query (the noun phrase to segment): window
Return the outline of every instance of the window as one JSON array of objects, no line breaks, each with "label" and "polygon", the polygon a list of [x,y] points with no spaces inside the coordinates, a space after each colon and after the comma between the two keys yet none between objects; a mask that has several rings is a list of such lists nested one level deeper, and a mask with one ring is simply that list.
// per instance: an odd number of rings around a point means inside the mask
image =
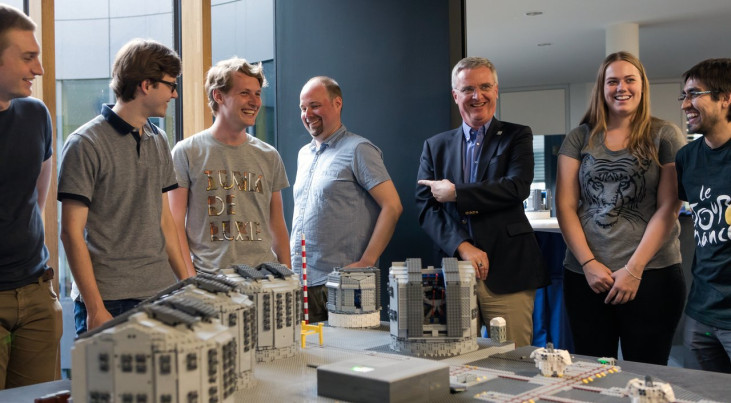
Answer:
[{"label": "window", "polygon": [[[57,159],[60,163],[64,141],[69,134],[100,113],[102,104],[114,102],[115,97],[109,86],[112,65],[117,51],[129,40],[135,38],[152,38],[173,49],[173,2],[138,0],[117,1],[81,0],[55,0],[56,79],[57,101],[56,115],[57,121]],[[167,134],[170,145],[174,145],[175,133],[175,99],[169,103],[166,117],[153,119],[153,123],[162,128]],[[71,277],[64,251],[59,247],[60,283],[61,297],[69,297],[71,288]]]},{"label": "window", "polygon": [[16,8],[22,11],[26,11],[24,9],[24,0],[3,0],[3,3]]},{"label": "window", "polygon": [[249,133],[270,144],[276,146],[274,133],[275,117],[275,90],[276,86],[274,62],[274,0],[211,0],[211,12],[212,64],[236,56],[244,58],[251,63],[262,62],[265,76],[270,85],[262,90],[262,106],[257,117],[256,125],[248,129]]}]

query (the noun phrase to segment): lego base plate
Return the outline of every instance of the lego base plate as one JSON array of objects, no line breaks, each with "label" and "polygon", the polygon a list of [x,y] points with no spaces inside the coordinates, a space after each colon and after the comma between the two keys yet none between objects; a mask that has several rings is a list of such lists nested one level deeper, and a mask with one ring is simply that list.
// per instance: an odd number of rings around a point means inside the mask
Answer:
[{"label": "lego base plate", "polygon": [[[307,340],[307,348],[292,357],[255,365],[254,374],[257,382],[254,388],[236,393],[236,402],[309,401],[332,402],[336,400],[317,395],[317,370],[319,366],[362,357],[390,358],[401,356],[391,351],[389,346],[391,339],[387,324],[383,323],[378,329],[367,329],[361,330],[324,327],[324,346],[319,346],[317,337],[310,336]],[[499,344],[483,338],[477,338],[479,350],[464,355],[437,360],[450,366],[451,382],[457,386],[458,374],[473,381],[471,385],[467,382],[460,386],[465,388],[465,392],[452,394],[441,400],[445,402],[480,401],[506,401],[514,397],[522,390],[533,390],[559,378],[535,378],[539,371],[528,357],[533,348],[525,347],[515,351],[512,343]],[[608,389],[641,375],[622,371],[607,377],[597,378],[588,384],[565,391],[557,391],[554,396],[577,401],[628,402],[627,398],[621,399],[595,391]],[[673,385],[677,400],[681,402],[711,402]],[[483,392],[497,392],[502,397],[491,399]],[[546,401],[536,397],[535,402]],[[482,378],[489,376],[491,381]]]}]

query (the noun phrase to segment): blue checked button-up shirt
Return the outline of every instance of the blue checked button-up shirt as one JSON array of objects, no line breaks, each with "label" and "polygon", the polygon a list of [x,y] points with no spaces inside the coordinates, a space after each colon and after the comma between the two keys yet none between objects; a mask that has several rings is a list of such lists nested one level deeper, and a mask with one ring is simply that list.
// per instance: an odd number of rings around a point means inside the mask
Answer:
[{"label": "blue checked button-up shirt", "polygon": [[391,179],[384,165],[381,151],[367,139],[347,131],[346,126],[342,126],[318,147],[314,140],[300,149],[298,156],[298,169],[293,189],[294,197],[294,211],[290,241],[293,270],[301,275],[302,262],[301,249],[301,236],[304,231],[306,242],[308,286],[324,285],[328,274],[336,267],[342,267],[359,260],[366,248],[381,209],[368,192],[377,185]]}]

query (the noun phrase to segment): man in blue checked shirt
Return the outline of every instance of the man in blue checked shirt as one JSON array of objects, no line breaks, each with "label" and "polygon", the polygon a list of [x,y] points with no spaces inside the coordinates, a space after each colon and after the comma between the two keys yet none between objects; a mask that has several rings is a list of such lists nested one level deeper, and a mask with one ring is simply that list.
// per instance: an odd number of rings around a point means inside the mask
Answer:
[{"label": "man in blue checked shirt", "polygon": [[379,258],[392,236],[398,219],[402,212],[402,206],[397,192],[384,165],[381,151],[368,140],[348,131],[341,121],[341,112],[343,104],[342,91],[333,78],[320,76],[310,79],[302,89],[300,97],[301,120],[313,139],[299,151],[297,172],[294,188],[294,214],[290,239],[293,269],[299,272],[302,267],[301,244],[302,233],[306,236],[309,316],[310,322],[327,321],[327,290],[325,286],[328,274],[336,267],[367,267],[376,266]]}]

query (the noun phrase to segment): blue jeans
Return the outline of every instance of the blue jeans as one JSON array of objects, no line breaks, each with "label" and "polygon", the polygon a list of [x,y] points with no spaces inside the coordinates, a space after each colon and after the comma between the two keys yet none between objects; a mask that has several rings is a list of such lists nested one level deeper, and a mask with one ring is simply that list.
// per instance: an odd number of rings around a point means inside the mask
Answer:
[{"label": "blue jeans", "polygon": [[708,371],[731,373],[731,330],[721,329],[703,324],[686,315],[684,334],[684,342],[686,346],[693,353],[702,369]]},{"label": "blue jeans", "polygon": [[[118,316],[127,311],[137,306],[142,301],[137,299],[123,299],[121,300],[115,300],[103,301],[105,307],[110,314],[114,317]],[[87,310],[83,302],[76,299],[74,309],[75,328],[77,337],[81,334],[87,331]]]}]

